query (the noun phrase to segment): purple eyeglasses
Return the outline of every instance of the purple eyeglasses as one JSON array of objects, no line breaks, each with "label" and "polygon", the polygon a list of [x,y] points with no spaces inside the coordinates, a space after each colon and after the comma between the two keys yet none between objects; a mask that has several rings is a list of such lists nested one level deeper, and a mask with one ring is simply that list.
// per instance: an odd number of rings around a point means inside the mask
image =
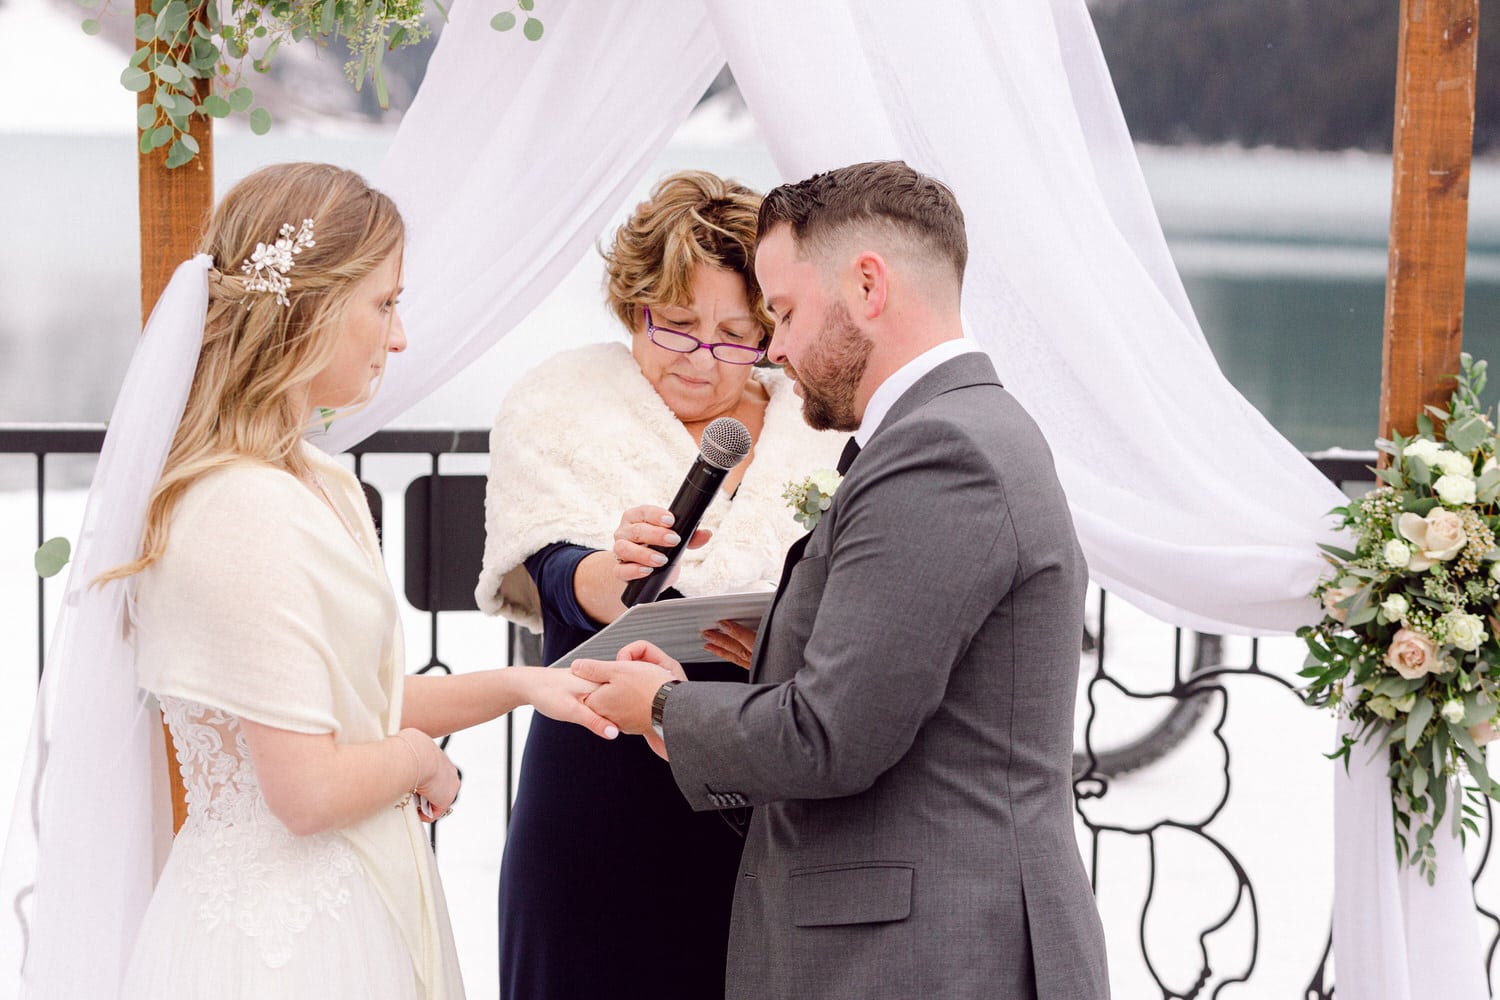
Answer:
[{"label": "purple eyeglasses", "polygon": [[659,347],[677,353],[690,354],[700,349],[707,349],[713,358],[724,363],[738,365],[751,365],[762,359],[766,353],[764,349],[726,342],[706,343],[687,333],[654,325],[649,307],[643,306],[648,338]]}]

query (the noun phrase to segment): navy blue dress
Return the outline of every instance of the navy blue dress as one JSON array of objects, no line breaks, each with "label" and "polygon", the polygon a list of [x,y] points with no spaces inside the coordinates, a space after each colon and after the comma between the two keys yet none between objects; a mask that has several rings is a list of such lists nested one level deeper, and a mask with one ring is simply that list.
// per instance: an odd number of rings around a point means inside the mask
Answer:
[{"label": "navy blue dress", "polygon": [[[717,813],[693,813],[676,786],[668,766],[636,735],[605,741],[582,727],[535,716],[530,726],[513,814],[502,861],[499,897],[500,994],[503,1000],[596,1000],[601,996],[650,1000],[707,1000],[723,996],[729,918],[742,844],[740,836]],[[572,582],[577,564],[594,550],[558,542],[532,555],[525,564],[540,593],[545,661],[551,662],[600,629],[577,605]],[[684,665],[690,679],[745,681],[744,669],[717,661]]]}]

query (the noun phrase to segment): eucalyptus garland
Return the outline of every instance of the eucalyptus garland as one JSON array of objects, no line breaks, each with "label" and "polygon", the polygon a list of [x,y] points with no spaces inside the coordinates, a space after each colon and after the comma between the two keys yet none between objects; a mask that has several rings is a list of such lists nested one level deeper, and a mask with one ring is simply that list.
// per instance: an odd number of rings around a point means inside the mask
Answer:
[{"label": "eucalyptus garland", "polygon": [[[192,121],[246,115],[252,132],[264,135],[273,125],[270,110],[256,105],[253,90],[243,79],[246,61],[257,72],[266,73],[282,43],[311,40],[321,47],[343,38],[351,55],[343,70],[357,92],[371,81],[381,108],[390,106],[382,65],[384,53],[430,36],[423,0],[152,0],[151,13],[136,16],[134,27],[138,44],[119,80],[127,90],[148,95],[136,109],[142,155],[167,146],[166,165],[172,169],[188,163],[199,153],[199,144],[190,132]],[[514,8],[500,11],[489,22],[496,31],[508,31],[520,24],[523,36],[534,42],[542,36],[543,23],[532,14],[535,0],[513,0]],[[95,35],[102,29],[98,19],[91,17],[82,22],[84,32]],[[447,11],[437,0],[432,4],[446,20]]]}]

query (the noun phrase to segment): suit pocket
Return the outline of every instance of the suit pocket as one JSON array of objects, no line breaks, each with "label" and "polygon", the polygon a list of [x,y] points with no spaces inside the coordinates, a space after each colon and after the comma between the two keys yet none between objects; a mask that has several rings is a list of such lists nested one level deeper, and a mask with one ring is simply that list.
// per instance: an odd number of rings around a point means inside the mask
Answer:
[{"label": "suit pocket", "polygon": [[912,866],[896,864],[861,864],[793,871],[789,877],[793,924],[799,927],[878,923],[904,920],[910,915],[913,874]]}]

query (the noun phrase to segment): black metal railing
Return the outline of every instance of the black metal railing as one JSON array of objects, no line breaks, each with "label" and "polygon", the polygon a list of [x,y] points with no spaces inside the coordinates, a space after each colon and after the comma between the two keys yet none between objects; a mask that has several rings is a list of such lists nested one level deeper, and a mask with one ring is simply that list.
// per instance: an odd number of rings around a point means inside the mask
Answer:
[{"label": "black metal railing", "polygon": [[[1248,677],[1299,698],[1291,681],[1261,668],[1259,641],[1249,641],[1247,663],[1226,663],[1225,637],[1171,629],[1171,648],[1161,659],[1167,682],[1150,688],[1127,685],[1112,668],[1108,594],[1099,591],[1090,613],[1084,646],[1085,668],[1080,679],[1086,701],[1085,722],[1074,764],[1077,811],[1089,842],[1083,845],[1097,889],[1102,864],[1101,845],[1106,838],[1144,837],[1149,869],[1136,932],[1142,960],[1163,1000],[1218,996],[1226,987],[1252,979],[1260,950],[1261,904],[1248,870],[1212,828],[1222,815],[1230,797],[1230,746],[1223,733],[1230,707],[1229,682]],[[426,456],[426,471],[410,478],[405,490],[401,550],[405,565],[403,592],[410,606],[429,617],[427,657],[418,672],[452,672],[439,651],[445,614],[475,610],[472,587],[478,573],[483,546],[483,476],[443,471],[445,457],[487,453],[486,431],[389,430],[376,433],[351,450],[353,469],[361,481],[368,456]],[[1201,961],[1195,976],[1169,978],[1160,969],[1160,954],[1148,943],[1147,924],[1151,903],[1158,890],[1158,837],[1168,830],[1195,838],[1222,859],[1232,881],[1227,912],[1208,920],[1194,940]],[[1092,807],[1106,798],[1120,778],[1164,759],[1204,726],[1223,750],[1223,791],[1205,817],[1193,822],[1171,817],[1129,825],[1090,817]],[[0,456],[34,456],[38,546],[45,540],[49,458],[61,454],[97,454],[104,437],[103,427],[0,425]],[[1164,702],[1169,706],[1159,719],[1123,742],[1109,744],[1097,732],[1097,696],[1108,690],[1135,703]],[[1340,485],[1369,481],[1373,454],[1346,454],[1309,456],[1331,480]],[[1301,994],[1307,1000],[1332,1000],[1331,933]],[[531,634],[510,624],[507,634],[506,662],[539,662],[540,646]],[[37,580],[37,670],[44,664],[47,581]],[[514,794],[511,749],[514,744],[514,719],[506,716],[506,823]],[[384,542],[389,533],[380,492],[365,485]],[[1481,907],[1495,925],[1487,956],[1492,964],[1500,937],[1500,920]],[[1490,829],[1487,816],[1480,872],[1488,860]],[[1116,927],[1111,950],[1117,953],[1122,944]],[[1233,953],[1235,961],[1216,959],[1218,952]]]}]

